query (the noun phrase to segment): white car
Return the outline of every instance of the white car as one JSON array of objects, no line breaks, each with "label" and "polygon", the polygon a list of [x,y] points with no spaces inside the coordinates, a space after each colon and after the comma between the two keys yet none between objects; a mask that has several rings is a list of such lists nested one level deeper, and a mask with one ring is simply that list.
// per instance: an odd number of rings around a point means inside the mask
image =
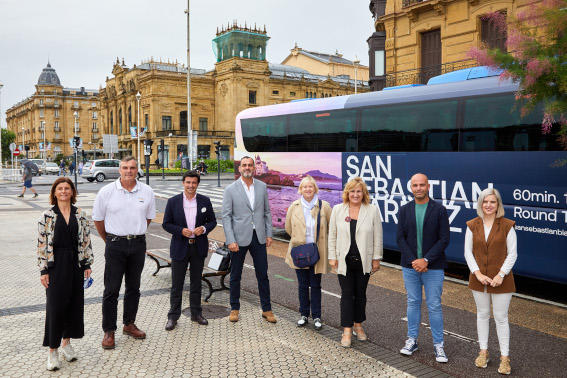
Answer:
[{"label": "white car", "polygon": [[59,172],[59,167],[56,163],[52,162],[46,162],[44,168],[44,172],[46,175],[51,174],[58,174]]}]

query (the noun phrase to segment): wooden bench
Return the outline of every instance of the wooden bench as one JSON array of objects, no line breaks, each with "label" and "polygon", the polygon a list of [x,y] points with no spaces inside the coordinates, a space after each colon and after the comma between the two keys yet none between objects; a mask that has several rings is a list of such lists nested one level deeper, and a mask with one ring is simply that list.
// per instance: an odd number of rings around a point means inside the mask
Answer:
[{"label": "wooden bench", "polygon": [[[208,302],[213,293],[218,291],[229,290],[225,283],[225,278],[230,271],[230,269],[225,271],[217,271],[207,267],[208,261],[210,258],[210,253],[209,256],[205,261],[201,278],[207,285],[209,290],[209,294],[205,296],[205,302]],[[171,259],[169,253],[169,249],[154,249],[146,251],[146,255],[156,263],[156,271],[151,275],[156,276],[159,271],[163,268],[171,268]],[[220,288],[214,288],[209,278],[220,276]],[[209,252],[215,251],[218,245],[216,241],[209,241]]]}]

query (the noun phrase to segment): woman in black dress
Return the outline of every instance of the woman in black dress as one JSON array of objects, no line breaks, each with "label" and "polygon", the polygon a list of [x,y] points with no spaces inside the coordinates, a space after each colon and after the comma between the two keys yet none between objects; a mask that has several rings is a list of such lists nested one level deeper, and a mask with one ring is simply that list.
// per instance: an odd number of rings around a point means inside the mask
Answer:
[{"label": "woman in black dress", "polygon": [[68,361],[74,361],[77,357],[70,343],[70,338],[82,338],[84,334],[84,293],[83,284],[84,280],[90,277],[93,257],[88,220],[84,212],[73,205],[76,201],[76,191],[71,179],[62,177],[57,179],[52,186],[50,194],[50,200],[53,207],[43,213],[39,221],[38,252],[38,263],[41,273],[41,283],[46,289],[47,302],[46,307],[46,319],[43,346],[50,347],[47,362],[47,370],[57,370],[60,366],[58,351],[60,345],[64,358]]}]

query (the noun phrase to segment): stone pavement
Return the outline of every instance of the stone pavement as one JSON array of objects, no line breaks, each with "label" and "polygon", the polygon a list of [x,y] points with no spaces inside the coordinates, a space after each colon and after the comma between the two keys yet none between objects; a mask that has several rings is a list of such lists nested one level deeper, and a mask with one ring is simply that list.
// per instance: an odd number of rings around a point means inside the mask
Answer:
[{"label": "stone pavement", "polygon": [[[149,334],[146,340],[135,340],[117,332],[117,349],[108,352],[101,348],[101,302],[104,265],[104,243],[97,237],[93,237],[95,260],[93,267],[94,285],[85,292],[85,338],[71,341],[79,355],[78,361],[72,363],[62,362],[62,370],[49,374],[45,369],[47,349],[42,347],[45,303],[45,293],[39,282],[35,256],[36,221],[39,214],[39,208],[20,208],[19,213],[0,211],[0,238],[2,242],[0,253],[0,285],[2,292],[0,299],[0,341],[2,376],[44,376],[48,374],[67,376],[254,376],[373,376],[412,376],[402,370],[421,376],[439,376],[440,372],[368,343],[354,343],[354,348],[345,349],[340,346],[340,330],[329,327],[318,333],[309,328],[299,328],[295,326],[297,310],[275,305],[273,309],[279,320],[277,324],[270,324],[262,320],[258,297],[247,292],[242,292],[241,321],[232,324],[228,320],[228,295],[227,291],[215,293],[208,304],[204,304],[204,314],[209,320],[209,326],[199,326],[191,322],[188,316],[182,316],[176,329],[170,333],[164,330],[169,302],[170,275],[167,269],[155,277],[151,276],[155,266],[148,260],[142,275],[140,304],[137,324]],[[0,197],[0,204],[5,205],[7,197]],[[122,305],[120,300],[118,318],[121,319]],[[185,294],[184,305],[189,300]]]}]

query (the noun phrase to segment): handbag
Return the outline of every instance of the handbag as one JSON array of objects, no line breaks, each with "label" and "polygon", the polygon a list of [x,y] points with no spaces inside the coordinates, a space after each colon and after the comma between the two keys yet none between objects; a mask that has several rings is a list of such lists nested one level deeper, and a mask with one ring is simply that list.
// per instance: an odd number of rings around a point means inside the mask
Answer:
[{"label": "handbag", "polygon": [[217,248],[213,253],[208,263],[208,268],[218,271],[228,271],[230,268],[230,251],[225,243],[223,246]]},{"label": "handbag", "polygon": [[291,255],[294,265],[299,268],[303,268],[310,267],[316,264],[319,260],[319,254],[317,244],[319,235],[320,223],[321,201],[319,199],[319,210],[317,216],[317,235],[315,243],[308,243],[291,248]]}]

